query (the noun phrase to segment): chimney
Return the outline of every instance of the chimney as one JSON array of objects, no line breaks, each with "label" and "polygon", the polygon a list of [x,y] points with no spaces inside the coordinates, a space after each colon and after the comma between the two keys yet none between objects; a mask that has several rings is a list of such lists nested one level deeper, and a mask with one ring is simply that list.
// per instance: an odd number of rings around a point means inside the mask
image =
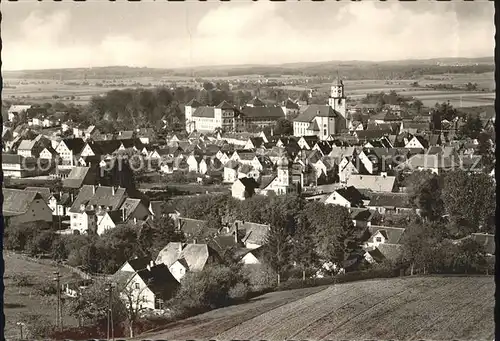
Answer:
[{"label": "chimney", "polygon": [[149,265],[151,266],[149,267],[154,267],[155,265],[155,261],[153,260],[151,260]]},{"label": "chimney", "polygon": [[179,242],[179,252],[183,251],[182,250],[182,242]]},{"label": "chimney", "polygon": [[137,222],[137,218],[135,217],[133,219],[135,225]]},{"label": "chimney", "polygon": [[92,185],[93,193],[94,194],[95,194],[96,188],[96,186]]},{"label": "chimney", "polygon": [[115,186],[111,186],[112,192],[113,197],[115,194]]},{"label": "chimney", "polygon": [[196,244],[197,242],[197,240],[195,239],[193,239],[193,244]]},{"label": "chimney", "polygon": [[148,271],[151,271],[151,266],[148,264],[146,268],[147,268]]}]

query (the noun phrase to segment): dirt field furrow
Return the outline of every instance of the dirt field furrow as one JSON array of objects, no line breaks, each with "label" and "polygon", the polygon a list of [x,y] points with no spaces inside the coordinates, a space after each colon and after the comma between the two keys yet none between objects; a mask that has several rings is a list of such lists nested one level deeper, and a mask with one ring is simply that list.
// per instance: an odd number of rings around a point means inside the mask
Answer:
[{"label": "dirt field furrow", "polygon": [[[457,287],[463,284],[457,282],[453,282],[452,287],[447,286],[448,282],[442,278],[438,278],[429,284],[427,281],[418,281],[411,283],[405,295],[401,295],[396,299],[393,297],[388,298],[384,303],[368,311],[363,313],[352,319],[348,322],[338,326],[328,337],[341,338],[347,339],[356,337],[373,338],[389,338],[404,339],[411,338],[414,332],[419,329],[419,326],[428,321],[429,316],[427,311],[420,311],[418,307],[424,307],[428,305],[427,298],[431,298],[445,296],[453,287]],[[404,324],[404,328],[401,327],[400,323]],[[393,317],[398,315],[398,320]]]},{"label": "dirt field furrow", "polygon": [[141,335],[139,339],[261,339],[272,340],[295,339],[327,339],[334,340],[387,339],[410,340],[416,337],[420,339],[449,340],[492,340],[494,327],[493,313],[495,284],[491,276],[450,277],[440,276],[430,276],[363,281],[336,285],[320,291],[304,291],[305,289],[268,294],[256,299],[249,303],[217,310],[172,325],[162,331]]}]

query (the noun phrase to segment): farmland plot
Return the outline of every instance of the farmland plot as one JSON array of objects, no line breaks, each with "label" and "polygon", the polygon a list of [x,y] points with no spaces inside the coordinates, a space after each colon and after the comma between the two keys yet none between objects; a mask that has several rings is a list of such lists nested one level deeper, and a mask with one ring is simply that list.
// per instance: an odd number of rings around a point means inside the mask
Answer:
[{"label": "farmland plot", "polygon": [[282,305],[272,295],[284,295],[284,293],[272,293],[255,299],[250,303],[217,310],[189,319],[194,328],[183,325],[173,326],[161,332],[142,336],[147,338],[180,339],[265,339],[269,340],[290,339],[340,339],[396,339],[400,340],[421,339],[457,339],[492,340],[494,332],[493,309],[494,305],[494,284],[493,277],[425,277],[362,281],[335,285],[320,291],[310,292],[308,296],[304,296],[304,291],[289,291],[289,296],[283,296]]}]

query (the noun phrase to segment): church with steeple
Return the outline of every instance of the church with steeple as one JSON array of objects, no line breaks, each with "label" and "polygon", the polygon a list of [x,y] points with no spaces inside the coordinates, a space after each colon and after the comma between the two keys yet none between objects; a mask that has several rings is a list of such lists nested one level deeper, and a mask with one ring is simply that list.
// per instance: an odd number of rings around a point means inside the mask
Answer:
[{"label": "church with steeple", "polygon": [[347,114],[347,109],[344,85],[341,79],[337,78],[331,86],[329,99],[327,105],[311,105],[307,107],[305,111],[296,118],[293,123],[294,136],[309,136],[314,135],[318,136],[320,140],[326,140],[329,136],[338,134],[345,130],[349,124]]}]

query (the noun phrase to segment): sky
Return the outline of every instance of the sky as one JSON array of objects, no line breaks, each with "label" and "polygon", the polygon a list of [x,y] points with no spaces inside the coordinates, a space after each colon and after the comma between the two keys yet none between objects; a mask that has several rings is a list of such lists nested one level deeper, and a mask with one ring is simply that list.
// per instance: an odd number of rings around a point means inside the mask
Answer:
[{"label": "sky", "polygon": [[417,2],[413,3],[365,1],[361,2],[323,2],[299,1],[280,3],[261,0],[254,2],[241,0],[196,2],[191,0],[181,3],[145,0],[139,3],[120,1],[89,0],[85,3],[20,0],[16,2],[1,1],[2,69],[11,70],[110,66],[117,65],[140,67],[170,68],[215,65],[258,64],[274,64],[302,62],[362,60],[371,61],[457,57],[485,57],[494,55],[494,5],[492,1]]}]

